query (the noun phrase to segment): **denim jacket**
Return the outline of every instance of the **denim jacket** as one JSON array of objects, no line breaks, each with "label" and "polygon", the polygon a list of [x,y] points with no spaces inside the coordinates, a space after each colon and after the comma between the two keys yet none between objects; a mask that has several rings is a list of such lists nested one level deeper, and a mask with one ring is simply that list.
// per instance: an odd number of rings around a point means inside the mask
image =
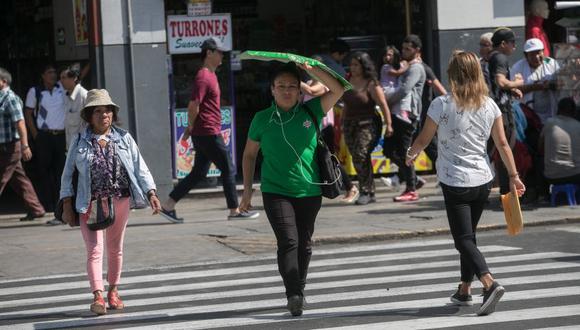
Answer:
[{"label": "denim jacket", "polygon": [[[75,207],[78,213],[86,213],[88,209],[91,199],[91,189],[90,162],[94,156],[90,140],[92,135],[91,129],[87,128],[78,135],[71,144],[67,156],[65,167],[62,175],[60,195],[61,199],[75,195],[72,182],[72,178],[75,166],[78,171],[78,181]],[[152,189],[156,188],[153,178],[139,151],[138,147],[130,134],[124,130],[113,126],[111,129],[112,138],[111,139],[115,144],[115,149],[119,159],[129,175],[130,183],[131,208],[146,208],[149,204],[146,193]]]}]

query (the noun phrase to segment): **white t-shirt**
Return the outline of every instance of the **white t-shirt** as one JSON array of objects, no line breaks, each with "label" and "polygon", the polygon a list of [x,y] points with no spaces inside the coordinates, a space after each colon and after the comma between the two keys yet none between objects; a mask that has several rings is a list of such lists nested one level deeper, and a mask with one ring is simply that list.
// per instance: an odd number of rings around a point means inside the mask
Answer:
[{"label": "white t-shirt", "polygon": [[[37,129],[64,130],[65,128],[65,111],[64,102],[65,92],[58,82],[51,91],[44,89],[41,92],[41,102],[37,116]],[[27,108],[36,109],[36,102],[37,104],[35,87],[31,87],[28,91],[25,104]]]},{"label": "white t-shirt", "polygon": [[[526,85],[533,84],[537,82],[556,79],[554,76],[560,68],[558,62],[552,58],[546,57],[540,66],[535,69],[531,68],[526,59],[524,58],[515,63],[510,70],[511,80],[515,77],[516,74],[520,74],[523,78]],[[543,123],[549,118],[553,117],[556,113],[557,108],[558,94],[556,91],[546,90],[544,91],[526,92],[520,102],[530,106],[538,115]]]},{"label": "white t-shirt", "polygon": [[501,112],[493,100],[486,96],[486,100],[479,110],[465,111],[458,108],[450,95],[438,96],[431,104],[427,114],[438,126],[437,134],[438,138],[438,157],[436,163],[437,174],[439,181],[448,186],[465,187],[476,187],[487,183],[493,179],[494,174],[487,156],[487,142],[490,136],[493,125],[495,119],[501,116]]},{"label": "white t-shirt", "polygon": [[65,119],[66,144],[68,147],[74,139],[74,137],[86,127],[85,123],[80,116],[80,112],[83,108],[87,95],[88,91],[78,83],[70,94],[67,91],[64,99]]}]

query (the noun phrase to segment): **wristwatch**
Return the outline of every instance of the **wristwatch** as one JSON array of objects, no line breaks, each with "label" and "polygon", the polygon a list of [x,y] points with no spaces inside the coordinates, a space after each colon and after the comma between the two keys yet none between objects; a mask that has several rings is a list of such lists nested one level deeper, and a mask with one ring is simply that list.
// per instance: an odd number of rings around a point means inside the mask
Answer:
[{"label": "wristwatch", "polygon": [[21,148],[21,150],[25,150],[31,147],[28,146],[30,145],[22,145]]}]

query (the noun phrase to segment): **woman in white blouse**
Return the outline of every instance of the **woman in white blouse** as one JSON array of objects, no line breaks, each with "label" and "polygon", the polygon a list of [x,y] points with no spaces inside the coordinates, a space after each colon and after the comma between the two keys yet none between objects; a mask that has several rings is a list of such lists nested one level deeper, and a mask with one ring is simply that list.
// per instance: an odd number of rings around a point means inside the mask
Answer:
[{"label": "woman in white blouse", "polygon": [[438,150],[439,156],[436,163],[437,175],[443,191],[450,229],[457,249],[460,253],[461,269],[461,282],[457,290],[451,297],[451,301],[460,305],[472,305],[471,284],[474,274],[483,284],[484,299],[477,315],[487,315],[494,312],[495,307],[505,290],[493,277],[482,254],[476,246],[476,228],[491,190],[494,174],[485,150],[490,134],[509,173],[511,191],[521,196],[525,191],[525,187],[518,175],[511,150],[504,134],[501,111],[489,96],[477,55],[470,52],[458,51],[453,54],[449,62],[448,73],[451,93],[437,98],[431,103],[425,124],[419,136],[407,152],[406,162],[410,165],[416,157],[429,143],[436,133],[438,137]]}]

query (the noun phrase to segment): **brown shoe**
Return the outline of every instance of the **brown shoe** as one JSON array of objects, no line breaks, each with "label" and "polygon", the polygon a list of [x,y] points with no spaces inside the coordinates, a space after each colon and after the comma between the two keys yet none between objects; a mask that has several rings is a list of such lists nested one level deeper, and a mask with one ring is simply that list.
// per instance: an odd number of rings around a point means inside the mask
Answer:
[{"label": "brown shoe", "polygon": [[110,309],[116,310],[120,310],[124,308],[124,304],[120,298],[117,290],[113,290],[115,291],[109,291],[107,295],[108,304]]},{"label": "brown shoe", "polygon": [[90,311],[96,314],[97,315],[105,315],[106,313],[106,308],[104,298],[101,296],[95,296],[93,302],[90,306]]}]

